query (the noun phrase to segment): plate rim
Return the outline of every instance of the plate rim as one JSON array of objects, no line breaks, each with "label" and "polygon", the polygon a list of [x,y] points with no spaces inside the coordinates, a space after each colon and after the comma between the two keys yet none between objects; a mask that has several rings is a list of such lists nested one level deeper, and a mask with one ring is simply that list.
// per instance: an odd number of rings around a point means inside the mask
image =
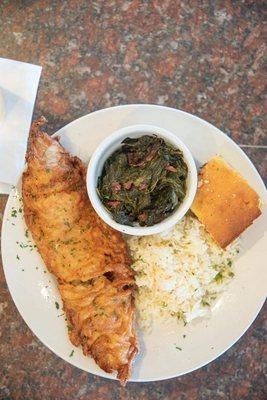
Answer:
[{"label": "plate rim", "polygon": [[[189,118],[193,118],[194,120],[198,120],[203,124],[210,127],[214,130],[229,143],[234,146],[237,151],[244,157],[256,175],[259,183],[262,187],[262,190],[264,194],[264,200],[267,201],[267,190],[262,178],[254,164],[247,155],[234,140],[218,128],[209,122],[195,115],[179,109],[155,104],[150,104],[139,103],[135,104],[128,104],[109,107],[91,112],[80,117],[70,122],[59,129],[50,136],[53,137],[59,137],[63,134],[65,129],[70,127],[79,121],[84,120],[93,115],[103,113],[117,109],[127,108],[134,109],[137,107],[142,108],[156,108],[166,110],[185,115]],[[8,205],[12,200],[12,196],[18,184],[17,183],[10,193],[4,210],[1,237],[1,248],[3,269],[5,278],[10,295],[20,315],[33,334],[37,337],[37,339],[47,347],[50,351],[63,360],[85,372],[111,380],[118,380],[112,373],[108,375],[100,369],[99,373],[91,372],[85,370],[77,364],[74,360],[70,360],[56,352],[46,341],[46,339],[40,339],[33,329],[28,323],[23,313],[23,310],[14,298],[8,282],[6,274],[7,266],[7,261],[4,256],[4,241],[3,239],[7,223],[7,213]],[[197,370],[209,364],[218,358],[236,344],[236,343],[245,333],[251,326],[259,314],[266,300],[264,297],[257,312],[249,322],[249,323],[237,338],[222,351],[213,357],[211,357],[204,363],[202,363],[181,373],[170,375],[155,379],[156,378],[140,379],[142,378],[131,379],[127,382],[145,383],[146,382],[157,382],[182,376]],[[17,181],[20,182],[22,173]]]}]

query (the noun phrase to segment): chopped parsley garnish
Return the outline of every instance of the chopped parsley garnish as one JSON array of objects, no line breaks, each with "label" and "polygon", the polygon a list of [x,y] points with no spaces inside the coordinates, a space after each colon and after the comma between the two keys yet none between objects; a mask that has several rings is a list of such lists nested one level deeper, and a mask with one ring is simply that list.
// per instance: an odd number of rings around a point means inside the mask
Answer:
[{"label": "chopped parsley garnish", "polygon": [[182,351],[182,348],[181,348],[177,346],[175,346],[176,349],[180,351]]},{"label": "chopped parsley garnish", "polygon": [[59,309],[59,303],[57,302],[55,302],[56,309]]},{"label": "chopped parsley garnish", "polygon": [[17,210],[13,209],[11,212],[11,217],[12,217],[16,218],[17,216]]},{"label": "chopped parsley garnish", "polygon": [[210,304],[207,300],[203,298],[201,301],[201,305],[205,307],[206,306],[210,306]]},{"label": "chopped parsley garnish", "polygon": [[71,228],[71,226],[69,222],[70,221],[64,220],[64,225],[68,227],[69,228]]},{"label": "chopped parsley garnish", "polygon": [[69,356],[70,357],[72,357],[74,353],[74,350],[72,350]]},{"label": "chopped parsley garnish", "polygon": [[20,260],[20,258],[17,254],[16,256],[16,259],[19,260]]},{"label": "chopped parsley garnish", "polygon": [[222,272],[221,272],[217,273],[217,274],[214,279],[216,282],[219,282],[223,280],[223,276]]},{"label": "chopped parsley garnish", "polygon": [[30,252],[31,251],[38,246],[35,246],[37,245],[30,243],[32,242],[28,240],[28,243],[25,243],[16,241],[16,244],[18,244],[20,248],[24,249],[25,248],[29,248]]}]

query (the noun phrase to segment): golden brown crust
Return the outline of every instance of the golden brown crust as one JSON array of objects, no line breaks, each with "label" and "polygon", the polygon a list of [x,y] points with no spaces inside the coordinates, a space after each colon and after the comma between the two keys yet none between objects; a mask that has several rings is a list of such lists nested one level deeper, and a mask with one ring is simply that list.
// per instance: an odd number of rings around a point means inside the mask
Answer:
[{"label": "golden brown crust", "polygon": [[199,174],[199,185],[197,193],[191,208],[193,212],[204,225],[208,231],[219,245],[224,248],[242,233],[261,213],[259,206],[259,197],[255,191],[249,186],[247,182],[222,159],[222,157],[216,156],[203,166]]},{"label": "golden brown crust", "polygon": [[[74,329],[69,334],[73,345],[81,345],[85,354],[91,354],[99,365],[107,372],[117,371],[119,378],[123,384],[129,378],[132,360],[137,351],[137,342],[133,327],[134,312],[133,295],[134,285],[133,272],[130,268],[130,260],[126,244],[121,234],[106,225],[97,215],[93,209],[88,198],[85,181],[85,165],[76,157],[72,157],[56,140],[41,132],[40,127],[46,122],[44,118],[33,123],[26,158],[28,165],[22,180],[22,193],[25,219],[41,255],[49,271],[55,275],[59,282],[59,286],[68,320]],[[101,298],[104,313],[94,319],[94,310],[91,303]],[[119,312],[117,324],[113,321],[115,313]],[[113,334],[109,331],[113,325]],[[89,329],[92,324],[94,330]],[[118,310],[114,309],[117,304]]]},{"label": "golden brown crust", "polygon": [[70,156],[57,141],[38,130],[43,120],[33,123],[27,155],[28,168],[23,175],[23,199],[25,220],[30,229],[39,250],[50,272],[56,275],[58,279],[68,282],[74,279],[84,281],[115,269],[123,274],[133,274],[129,267],[130,263],[125,242],[120,234],[109,227],[95,213],[88,199],[85,182],[85,168],[82,162],[76,157]]},{"label": "golden brown crust", "polygon": [[68,320],[70,324],[70,339],[74,345],[81,345],[85,355],[91,354],[99,366],[107,372],[118,371],[118,377],[124,384],[129,377],[131,370],[131,362],[137,351],[137,341],[133,331],[133,324],[134,312],[132,292],[132,279],[116,279],[111,282],[107,277],[103,276],[94,279],[85,285],[64,283],[59,284],[59,288]]}]

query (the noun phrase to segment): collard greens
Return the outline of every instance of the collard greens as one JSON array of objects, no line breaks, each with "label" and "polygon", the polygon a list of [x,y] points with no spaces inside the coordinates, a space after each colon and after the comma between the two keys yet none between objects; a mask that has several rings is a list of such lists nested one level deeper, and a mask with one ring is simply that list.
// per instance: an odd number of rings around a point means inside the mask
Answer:
[{"label": "collard greens", "polygon": [[188,170],[181,151],[173,147],[161,138],[154,136],[145,135],[138,138],[127,138],[122,142],[122,146],[107,159],[104,165],[102,173],[98,180],[98,190],[100,198],[107,209],[112,213],[114,220],[121,224],[130,225],[151,226],[162,221],[174,211],[181,203],[185,197],[186,187],[186,181]]}]

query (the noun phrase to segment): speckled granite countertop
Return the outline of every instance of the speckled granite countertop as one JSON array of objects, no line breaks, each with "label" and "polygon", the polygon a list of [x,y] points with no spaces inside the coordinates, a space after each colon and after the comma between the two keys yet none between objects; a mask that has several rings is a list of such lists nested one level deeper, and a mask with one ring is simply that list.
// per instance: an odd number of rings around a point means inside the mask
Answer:
[{"label": "speckled granite countertop", "polygon": [[[209,121],[232,137],[244,150],[256,165],[263,178],[267,179],[266,147],[267,138],[264,134],[264,75],[263,61],[265,49],[264,38],[264,6],[262,1],[187,1],[163,0],[140,1],[36,0],[1,0],[0,5],[0,56],[43,65],[43,69],[34,116],[45,115],[49,121],[48,129],[52,132],[74,119],[94,110],[115,105],[138,102],[161,104],[189,111]],[[216,361],[201,369],[183,377],[156,383],[142,384],[130,383],[123,389],[115,382],[96,377],[81,371],[61,360],[50,351],[33,335],[19,315],[9,294],[1,267],[0,278],[0,360],[0,399],[111,399],[153,399],[191,400],[242,399],[265,399],[267,395],[264,377],[266,370],[266,320],[263,310],[246,334],[227,352]],[[5,208],[6,196],[1,196],[0,201],[0,213]]]}]

